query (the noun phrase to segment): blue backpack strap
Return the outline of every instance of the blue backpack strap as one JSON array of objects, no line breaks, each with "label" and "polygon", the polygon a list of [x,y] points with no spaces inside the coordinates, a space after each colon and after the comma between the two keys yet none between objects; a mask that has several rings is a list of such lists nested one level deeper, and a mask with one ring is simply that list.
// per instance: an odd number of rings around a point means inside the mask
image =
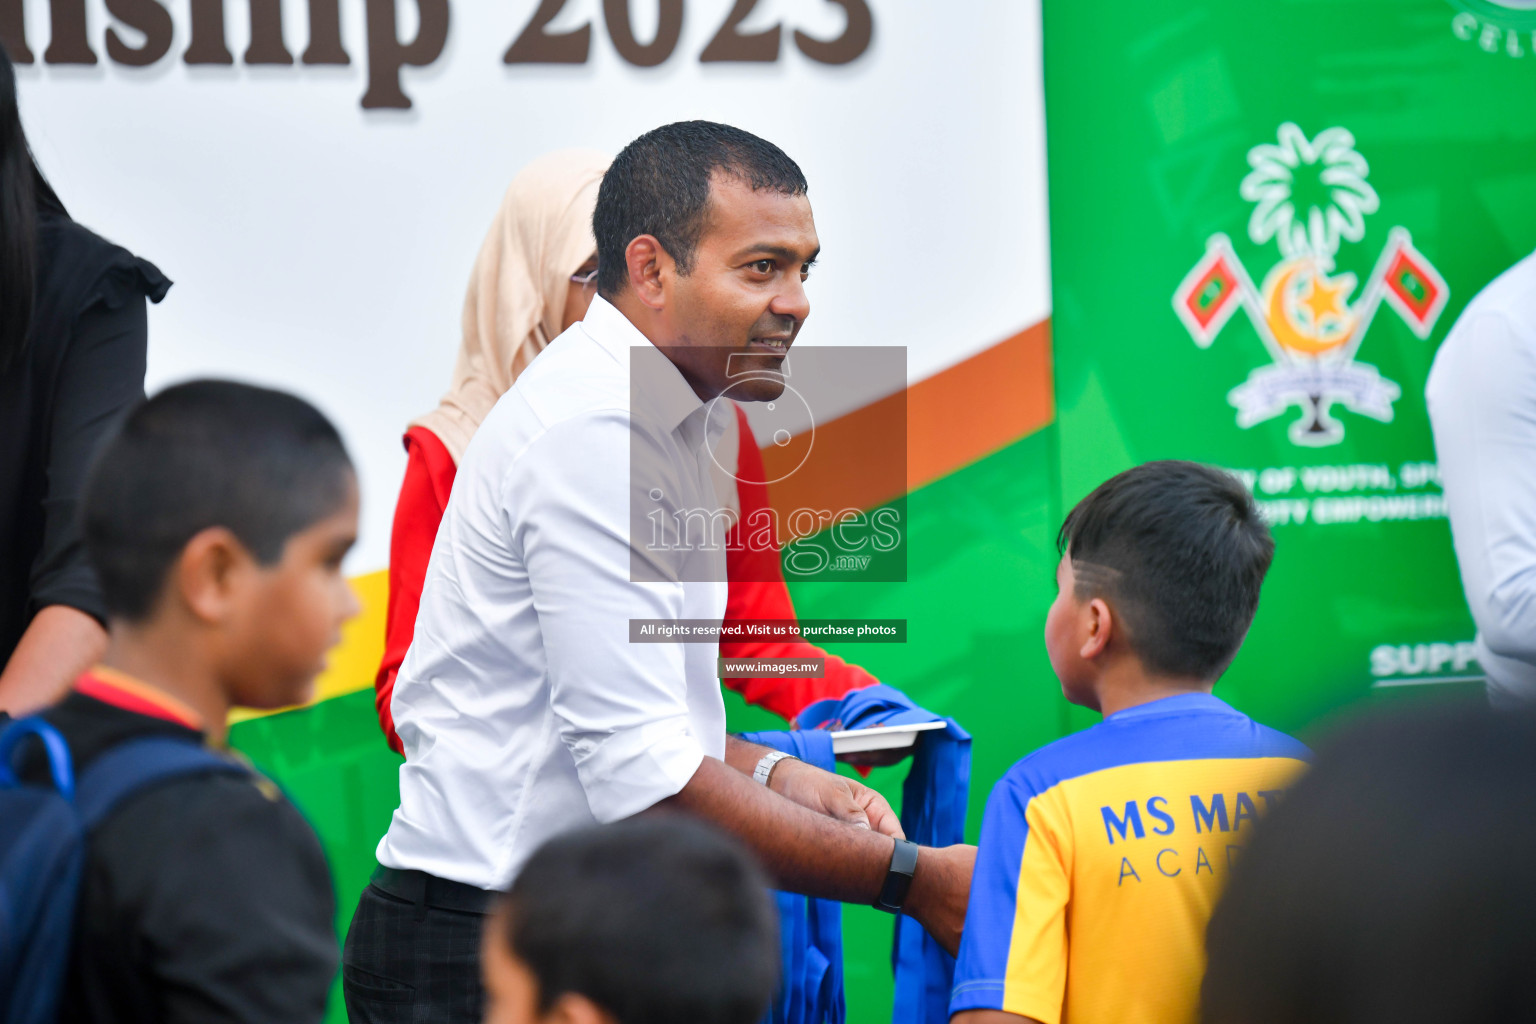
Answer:
[{"label": "blue backpack strap", "polygon": [[169,737],[147,737],[126,741],[113,747],[92,761],[80,775],[75,800],[77,810],[88,832],[93,829],[124,799],[150,786],[181,777],[207,773],[217,774],[250,775],[248,768],[222,757],[193,741]]},{"label": "blue backpack strap", "polygon": [[72,761],[67,743],[57,730],[39,716],[34,715],[15,720],[0,733],[0,787],[13,787],[19,785],[14,762],[18,746],[29,736],[36,736],[44,746],[55,788],[67,800],[73,797],[75,784]]}]

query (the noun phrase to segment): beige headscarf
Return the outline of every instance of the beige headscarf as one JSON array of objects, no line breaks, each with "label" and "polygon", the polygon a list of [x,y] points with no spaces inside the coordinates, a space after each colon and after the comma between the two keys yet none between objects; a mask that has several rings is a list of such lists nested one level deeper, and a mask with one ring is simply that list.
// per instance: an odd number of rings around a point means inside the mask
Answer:
[{"label": "beige headscarf", "polygon": [[599,184],[612,158],[592,150],[561,150],[539,157],[526,166],[511,183],[481,247],[466,294],[462,316],[462,341],[450,388],[437,409],[411,422],[433,431],[458,464],[478,425],[531,361],[559,333],[570,277],[596,249],[591,222]]}]

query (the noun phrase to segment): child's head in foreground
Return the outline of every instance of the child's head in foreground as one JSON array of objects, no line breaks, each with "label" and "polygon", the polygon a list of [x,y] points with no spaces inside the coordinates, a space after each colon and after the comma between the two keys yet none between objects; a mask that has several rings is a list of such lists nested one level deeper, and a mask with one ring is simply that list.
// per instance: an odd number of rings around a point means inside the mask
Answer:
[{"label": "child's head in foreground", "polygon": [[778,920],[761,871],[731,840],[699,823],[677,815],[660,815],[572,832],[549,841],[532,856],[487,920],[482,949],[487,1024],[757,1024],[765,1015],[779,979]]},{"label": "child's head in foreground", "polygon": [[1069,701],[1099,710],[1099,687],[1110,677],[1152,680],[1170,687],[1207,691],[1235,657],[1257,609],[1261,585],[1273,557],[1273,540],[1249,492],[1233,475],[1191,461],[1156,461],[1122,472],[1096,488],[1069,513],[1059,533],[1058,595],[1048,614],[1045,632],[1047,651]]},{"label": "child's head in foreground", "polygon": [[1536,947],[1536,879],[1529,866],[1536,846],[1536,816],[1529,813],[1531,782],[1536,778],[1536,716],[1528,709],[1496,713],[1469,700],[1369,711],[1331,733],[1310,768],[1259,827],[1243,853],[1205,934],[1210,967],[1203,980],[1201,1019],[1208,1024],[1507,1024],[1536,1020],[1536,992],[1531,983],[1532,950]]},{"label": "child's head in foreground", "polygon": [[174,648],[184,664],[212,675],[232,703],[260,708],[303,702],[343,621],[356,612],[356,602],[341,572],[341,560],[356,536],[358,497],[354,471],[337,430],[317,409],[291,394],[232,382],[203,379],[167,388],[133,409],[103,444],[86,483],[81,512],[85,545],[102,587],[115,643],[157,636],[159,649]]}]

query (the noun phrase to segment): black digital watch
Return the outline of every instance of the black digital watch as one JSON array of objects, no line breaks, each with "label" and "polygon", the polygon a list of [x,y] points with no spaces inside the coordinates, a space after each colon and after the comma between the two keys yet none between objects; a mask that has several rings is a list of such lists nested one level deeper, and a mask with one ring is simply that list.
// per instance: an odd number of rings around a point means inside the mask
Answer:
[{"label": "black digital watch", "polygon": [[920,848],[917,844],[904,839],[894,839],[895,844],[887,875],[873,907],[894,914],[899,913],[908,894],[917,863]]}]

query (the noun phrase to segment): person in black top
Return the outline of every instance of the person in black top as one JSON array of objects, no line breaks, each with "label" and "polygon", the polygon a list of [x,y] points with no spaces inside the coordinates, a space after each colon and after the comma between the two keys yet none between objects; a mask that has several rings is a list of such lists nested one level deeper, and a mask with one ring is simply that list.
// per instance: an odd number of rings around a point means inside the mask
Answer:
[{"label": "person in black top", "polygon": [[[78,770],[125,739],[154,733],[199,738],[221,750],[231,706],[270,708],[303,703],[356,601],[340,569],[355,538],[359,492],[351,465],[336,429],[314,407],[291,395],[234,383],[201,381],[171,387],[133,409],[106,442],[88,478],[82,502],[84,542],[101,582],[111,637],[101,664],[80,676],[70,694],[42,714],[67,740]],[[252,774],[203,774],[165,782],[126,799],[91,834],[61,1020],[86,1024],[233,1022],[244,1024],[312,1024],[322,1019],[339,958],[333,886],[321,847],[311,827],[270,782]],[[47,778],[40,755],[23,769],[34,780]]]},{"label": "person in black top", "polygon": [[[69,1024],[203,1022],[319,1022],[337,959],[332,884],[324,854],[310,825],[265,779],[253,773],[248,776],[210,775],[168,782],[130,800],[93,833],[77,919],[74,956],[65,985],[60,1020]],[[166,700],[160,708],[139,697],[148,686],[98,670],[83,677],[78,687],[43,716],[67,737],[77,767],[84,767],[116,744],[143,736],[166,735],[208,741],[219,731]]]},{"label": "person in black top", "polygon": [[83,553],[75,523],[79,490],[89,458],[104,431],[127,406],[143,398],[147,330],[146,299],[159,303],[172,283],[153,265],[104,240],[72,220],[32,159],[19,117],[14,69],[0,48],[0,438],[0,643],[0,707],[17,714],[40,707],[54,699],[106,647],[105,612],[100,591]]}]

